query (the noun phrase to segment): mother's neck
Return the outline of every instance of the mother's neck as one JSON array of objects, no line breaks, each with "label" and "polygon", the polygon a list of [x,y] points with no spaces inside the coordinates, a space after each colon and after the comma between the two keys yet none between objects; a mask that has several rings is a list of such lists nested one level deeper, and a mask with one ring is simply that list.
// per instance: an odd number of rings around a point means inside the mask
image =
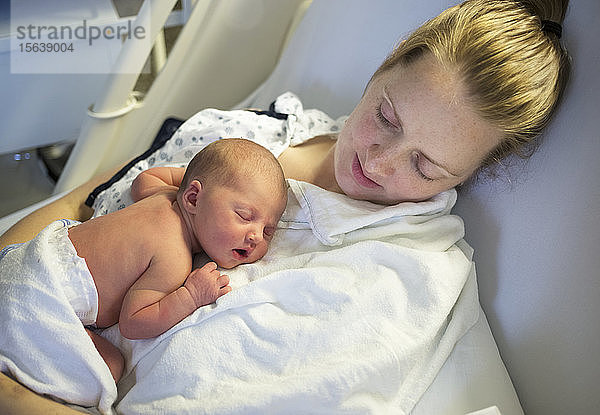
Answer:
[{"label": "mother's neck", "polygon": [[334,166],[335,139],[334,141],[331,136],[318,136],[300,145],[294,147],[290,147],[281,154],[278,159],[282,167],[286,178],[308,182],[331,191],[342,193],[335,179]]}]

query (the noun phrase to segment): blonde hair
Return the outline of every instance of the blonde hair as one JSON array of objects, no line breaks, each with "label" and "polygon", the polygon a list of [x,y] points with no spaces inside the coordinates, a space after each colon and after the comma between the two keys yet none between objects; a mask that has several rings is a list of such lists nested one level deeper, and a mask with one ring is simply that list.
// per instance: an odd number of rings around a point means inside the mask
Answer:
[{"label": "blonde hair", "polygon": [[179,188],[181,194],[193,180],[198,180],[206,187],[216,185],[233,187],[241,181],[258,175],[270,179],[265,181],[265,185],[273,185],[273,192],[280,192],[281,197],[287,197],[287,186],[281,165],[270,151],[261,145],[245,139],[237,138],[228,138],[215,141],[203,148],[189,163]]},{"label": "blonde hair", "polygon": [[548,123],[558,104],[565,88],[570,70],[570,60],[556,33],[550,30],[543,30],[542,21],[551,21],[562,25],[569,0],[522,1],[502,0],[467,0],[461,4],[450,8],[421,26],[400,44],[396,48],[375,73],[375,77],[399,64],[408,65],[426,52],[430,53],[462,81],[467,91],[469,101],[478,113],[504,133],[504,139],[482,162],[481,167],[492,165],[509,155],[530,156],[537,144],[535,139]]}]

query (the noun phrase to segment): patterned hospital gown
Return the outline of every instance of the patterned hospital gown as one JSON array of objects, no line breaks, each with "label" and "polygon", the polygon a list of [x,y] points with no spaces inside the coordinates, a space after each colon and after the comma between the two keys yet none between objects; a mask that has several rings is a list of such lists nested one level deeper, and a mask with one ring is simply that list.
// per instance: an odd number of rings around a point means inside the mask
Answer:
[{"label": "patterned hospital gown", "polygon": [[[288,147],[300,144],[313,137],[325,134],[334,134],[340,131],[347,117],[340,117],[336,121],[320,110],[304,109],[299,98],[292,93],[288,92],[279,96],[272,106],[271,114],[266,111],[255,112],[244,110],[225,111],[214,109],[206,109],[197,113],[186,121],[163,146],[147,157],[137,162],[119,179],[107,189],[98,194],[94,202],[94,216],[100,216],[123,208],[133,202],[130,193],[131,183],[141,171],[158,166],[166,166],[185,167],[197,152],[211,142],[224,138],[245,138],[256,142],[267,148],[277,157]],[[274,118],[273,113],[280,115]]]}]

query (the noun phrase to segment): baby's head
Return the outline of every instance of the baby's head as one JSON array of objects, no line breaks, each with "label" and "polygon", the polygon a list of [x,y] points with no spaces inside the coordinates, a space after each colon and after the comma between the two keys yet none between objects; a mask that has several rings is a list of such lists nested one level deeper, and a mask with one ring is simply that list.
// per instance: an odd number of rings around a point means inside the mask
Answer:
[{"label": "baby's head", "polygon": [[277,224],[285,208],[287,200],[287,186],[282,168],[269,150],[249,140],[232,138],[215,141],[204,148],[190,161],[179,189],[177,199],[180,207],[190,220],[187,221],[201,249],[222,268],[231,268],[242,263],[251,263],[263,257],[266,253]]}]

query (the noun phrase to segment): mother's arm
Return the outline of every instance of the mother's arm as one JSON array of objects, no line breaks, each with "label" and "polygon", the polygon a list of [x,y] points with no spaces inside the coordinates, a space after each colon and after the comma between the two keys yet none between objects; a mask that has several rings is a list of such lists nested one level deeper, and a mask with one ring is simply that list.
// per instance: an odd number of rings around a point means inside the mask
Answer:
[{"label": "mother's arm", "polygon": [[81,412],[77,411],[52,400],[43,397],[30,390],[2,373],[0,373],[0,413],[6,415],[81,415]]},{"label": "mother's arm", "polygon": [[119,169],[115,169],[95,177],[56,200],[34,211],[20,220],[0,236],[0,250],[9,244],[25,242],[31,239],[49,224],[54,221],[63,218],[84,221],[91,217],[93,210],[84,204],[87,197],[97,186],[107,181]]}]

